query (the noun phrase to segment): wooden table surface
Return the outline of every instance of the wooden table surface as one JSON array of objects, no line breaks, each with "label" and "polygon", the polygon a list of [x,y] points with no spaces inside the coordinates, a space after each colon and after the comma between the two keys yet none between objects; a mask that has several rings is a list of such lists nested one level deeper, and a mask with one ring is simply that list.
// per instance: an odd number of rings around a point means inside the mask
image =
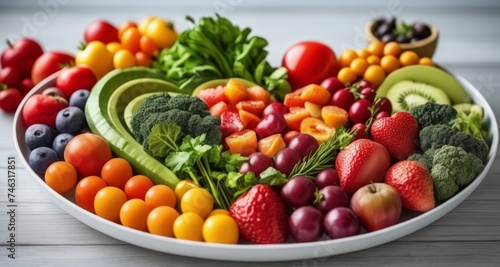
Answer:
[{"label": "wooden table surface", "polygon": [[[180,31],[190,26],[184,18],[188,14],[194,17],[211,16],[216,12],[229,18],[238,25],[251,27],[254,34],[265,37],[269,42],[269,59],[273,65],[278,65],[285,50],[294,43],[306,39],[320,40],[333,47],[337,53],[347,48],[360,48],[366,45],[362,32],[365,22],[377,16],[392,14],[409,21],[422,20],[435,24],[441,30],[435,60],[453,72],[461,75],[471,82],[487,98],[497,117],[500,116],[500,38],[498,28],[500,24],[500,4],[496,1],[417,1],[407,0],[367,1],[274,1],[270,4],[265,1],[218,0],[175,3],[147,0],[123,3],[119,1],[96,1],[41,0],[37,1],[0,1],[0,39],[28,36],[38,39],[46,50],[64,50],[74,53],[87,25],[97,19],[106,19],[116,24],[126,19],[138,20],[149,15],[159,16],[173,20]],[[480,186],[460,205],[442,218],[421,230],[392,242],[372,248],[327,258],[271,263],[238,263],[206,260],[159,253],[124,243],[92,229],[69,215],[48,199],[22,165],[14,147],[12,125],[13,117],[0,112],[0,266],[239,266],[403,266],[498,266],[500,259],[500,166],[497,155],[494,165]],[[7,157],[15,157],[18,161],[16,176],[15,195],[17,207],[15,239],[16,259],[8,259],[9,245],[7,187]],[[5,44],[0,44],[0,50],[5,49]]]}]

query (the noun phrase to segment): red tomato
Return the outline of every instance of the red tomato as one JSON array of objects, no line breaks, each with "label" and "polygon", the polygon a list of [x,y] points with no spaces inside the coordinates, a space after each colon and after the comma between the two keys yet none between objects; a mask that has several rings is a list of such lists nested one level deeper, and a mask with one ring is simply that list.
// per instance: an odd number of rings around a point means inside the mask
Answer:
[{"label": "red tomato", "polygon": [[325,79],[332,76],[336,76],[339,68],[336,55],[332,49],[323,43],[312,41],[306,41],[295,44],[286,51],[282,60],[282,66],[288,69],[288,80],[294,90],[310,84],[320,84]]},{"label": "red tomato", "polygon": [[19,86],[19,90],[20,90],[23,96],[27,94],[34,86],[33,82],[32,81],[30,77],[22,79]]},{"label": "red tomato", "polygon": [[69,99],[74,92],[80,89],[86,89],[90,91],[97,81],[97,79],[93,71],[89,68],[85,66],[81,65],[63,69],[60,73],[56,80],[56,87],[60,89],[64,96],[65,96]]},{"label": "red tomato", "polygon": [[112,42],[119,42],[118,34],[118,30],[113,25],[106,21],[98,20],[91,23],[85,30],[84,35],[84,39],[86,43],[90,43],[92,41],[100,41],[106,44]]},{"label": "red tomato", "polygon": [[75,136],[67,143],[64,153],[64,160],[74,166],[77,171],[79,178],[82,178],[88,176],[100,176],[103,165],[112,158],[112,153],[109,144],[100,136],[90,133],[84,133]]},{"label": "red tomato", "polygon": [[21,38],[12,44],[8,41],[8,47],[2,53],[0,60],[0,62],[3,68],[10,66],[18,70],[22,78],[30,76],[32,66],[38,57],[43,54],[43,50],[39,44],[34,40],[26,38]]},{"label": "red tomato", "polygon": [[55,128],[55,119],[59,111],[68,106],[68,102],[63,98],[58,96],[37,94],[31,96],[26,102],[23,107],[22,112],[22,116],[25,126],[26,127],[38,123],[44,124],[49,126]]},{"label": "red tomato", "polygon": [[16,68],[12,67],[5,67],[0,70],[0,84],[4,84],[8,86],[9,87],[17,87],[20,83],[21,78],[20,73]]},{"label": "red tomato", "polygon": [[47,52],[40,56],[34,63],[31,72],[31,76],[33,84],[37,84],[47,77],[61,69],[63,65],[68,65],[74,61],[74,56],[70,54],[62,52]]},{"label": "red tomato", "polygon": [[14,88],[7,88],[9,89],[1,90],[0,93],[0,109],[8,113],[14,113],[22,100],[22,95],[20,91]]}]

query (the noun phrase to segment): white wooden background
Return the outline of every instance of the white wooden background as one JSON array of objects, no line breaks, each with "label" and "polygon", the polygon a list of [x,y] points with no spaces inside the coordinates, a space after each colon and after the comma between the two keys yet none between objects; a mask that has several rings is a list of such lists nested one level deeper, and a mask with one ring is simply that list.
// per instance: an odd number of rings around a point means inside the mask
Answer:
[{"label": "white wooden background", "polygon": [[[377,16],[392,14],[409,21],[416,20],[429,21],[440,28],[440,37],[435,60],[450,70],[463,76],[475,85],[488,100],[496,115],[500,117],[500,31],[500,1],[434,1],[396,0],[374,1],[272,1],[213,0],[207,1],[160,1],[146,0],[130,2],[89,0],[85,1],[63,0],[12,1],[0,0],[0,40],[28,36],[39,40],[46,51],[63,50],[75,53],[79,41],[83,39],[83,29],[95,19],[106,19],[116,24],[126,19],[138,20],[149,15],[160,16],[174,21],[180,31],[190,26],[184,18],[188,14],[196,18],[218,13],[229,18],[238,25],[251,27],[254,34],[264,36],[269,42],[270,60],[273,65],[278,65],[285,50],[294,43],[306,39],[319,40],[332,46],[338,53],[347,48],[359,48],[366,45],[362,31],[366,21]],[[1,113],[0,118],[0,266],[236,266],[366,266],[435,266],[498,266],[500,259],[500,168],[497,160],[485,180],[471,196],[454,210],[428,227],[393,242],[370,249],[333,257],[304,261],[269,263],[242,263],[210,261],[159,253],[120,242],[90,228],[67,214],[45,197],[20,163],[17,171],[16,200],[18,205],[15,261],[7,258],[8,233],[6,169],[8,156],[16,156],[12,138],[12,116]],[[2,42],[0,50],[6,49]]]}]

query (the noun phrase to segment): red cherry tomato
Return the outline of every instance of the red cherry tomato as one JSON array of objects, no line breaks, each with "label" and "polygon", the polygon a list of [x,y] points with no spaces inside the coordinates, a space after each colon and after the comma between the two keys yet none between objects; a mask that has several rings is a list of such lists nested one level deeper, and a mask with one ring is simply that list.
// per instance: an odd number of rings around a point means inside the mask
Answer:
[{"label": "red cherry tomato", "polygon": [[9,87],[17,87],[20,83],[21,78],[20,73],[16,68],[12,67],[5,67],[0,70],[0,83],[3,84],[7,85]]},{"label": "red cherry tomato", "polygon": [[26,128],[37,123],[45,124],[51,127],[55,128],[55,119],[59,111],[68,106],[68,102],[64,98],[57,96],[39,94],[31,95],[22,108],[22,117]]},{"label": "red cherry tomato", "polygon": [[56,87],[60,89],[64,96],[65,96],[69,99],[74,92],[80,89],[85,89],[90,91],[97,81],[97,79],[93,71],[89,68],[85,66],[81,65],[63,69],[60,74],[56,79]]},{"label": "red cherry tomato", "polygon": [[8,89],[1,90],[0,93],[0,109],[7,113],[14,113],[22,100],[23,97],[20,91],[14,88],[6,88]]},{"label": "red cherry tomato", "polygon": [[336,55],[332,49],[323,43],[312,41],[303,41],[292,46],[286,51],[282,60],[282,66],[288,69],[288,80],[294,90],[310,84],[320,84],[325,79],[332,76],[336,76],[339,69],[337,61]]},{"label": "red cherry tomato", "polygon": [[23,96],[27,94],[34,86],[33,82],[32,81],[30,77],[22,79],[19,86],[19,90],[20,90]]},{"label": "red cherry tomato", "polygon": [[108,143],[100,136],[90,133],[84,133],[82,134],[78,134],[69,141],[64,151],[64,160],[74,166],[80,179],[89,176],[99,176],[103,167],[112,157],[111,149]]},{"label": "red cherry tomato", "polygon": [[37,84],[47,77],[61,69],[63,65],[68,65],[74,61],[74,56],[70,54],[62,52],[47,52],[40,56],[34,63],[31,72],[31,76],[32,80],[35,85]]},{"label": "red cherry tomato", "polygon": [[32,66],[38,57],[43,54],[43,50],[39,44],[34,40],[27,38],[21,38],[13,44],[7,41],[8,47],[2,53],[0,60],[0,62],[3,68],[8,67],[12,67],[18,70],[22,78],[30,76]]},{"label": "red cherry tomato", "polygon": [[112,42],[119,42],[118,33],[117,28],[110,23],[102,20],[98,20],[91,23],[86,29],[84,33],[84,39],[86,43],[90,43],[92,41],[100,41],[105,44]]}]

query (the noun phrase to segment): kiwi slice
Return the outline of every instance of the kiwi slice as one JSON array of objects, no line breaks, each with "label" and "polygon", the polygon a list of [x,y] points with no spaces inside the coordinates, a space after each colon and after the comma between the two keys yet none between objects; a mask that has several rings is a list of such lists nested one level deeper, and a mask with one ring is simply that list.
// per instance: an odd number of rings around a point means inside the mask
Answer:
[{"label": "kiwi slice", "polygon": [[386,97],[391,101],[393,112],[403,111],[409,111],[413,107],[424,104],[430,101],[435,102],[439,104],[446,104],[451,105],[450,99],[446,93],[442,90],[436,87],[424,83],[409,81],[411,80],[402,80],[391,86],[387,92]]},{"label": "kiwi slice", "polygon": [[452,106],[458,111],[456,112],[463,112],[467,115],[474,114],[479,114],[482,119],[484,115],[484,111],[483,109],[480,105],[476,104],[468,103],[459,103],[461,104],[456,104]]}]

